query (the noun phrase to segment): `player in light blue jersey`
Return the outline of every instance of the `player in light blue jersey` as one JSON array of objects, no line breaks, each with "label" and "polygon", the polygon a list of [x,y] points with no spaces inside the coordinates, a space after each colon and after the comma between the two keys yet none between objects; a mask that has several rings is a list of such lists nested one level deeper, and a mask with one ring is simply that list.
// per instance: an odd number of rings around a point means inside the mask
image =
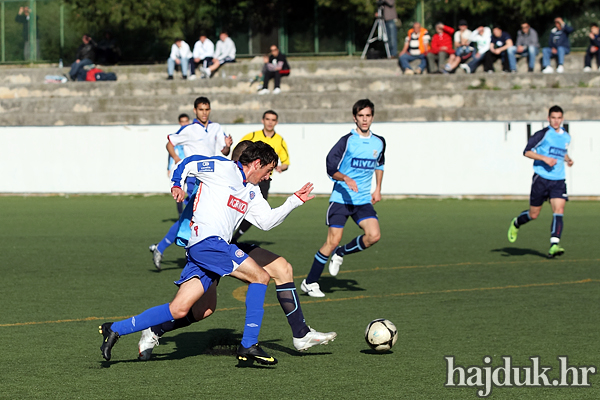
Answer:
[{"label": "player in light blue jersey", "polygon": [[[381,189],[385,157],[384,156],[386,144],[383,137],[373,134],[370,129],[374,116],[374,105],[369,99],[362,99],[355,103],[352,110],[356,127],[348,134],[342,137],[330,151],[326,159],[327,173],[334,182],[326,222],[329,228],[326,241],[316,254],[310,271],[300,288],[311,297],[324,297],[325,295],[320,289],[318,281],[331,254],[334,253],[329,264],[329,273],[336,277],[345,255],[361,251],[377,243],[380,237],[380,227],[373,205],[381,200]],[[349,216],[364,231],[364,235],[360,235],[343,246],[338,246],[342,238],[344,226]],[[376,178],[376,187],[371,194],[371,186],[373,174]]]},{"label": "player in light blue jersey", "polygon": [[568,154],[568,149],[571,139],[570,135],[561,127],[563,120],[563,109],[556,105],[550,108],[548,118],[550,125],[534,134],[530,139],[524,151],[525,156],[534,160],[534,170],[530,198],[530,207],[512,220],[508,232],[508,239],[512,244],[516,241],[519,228],[524,224],[538,218],[544,201],[549,199],[553,212],[550,241],[551,245],[548,255],[549,259],[562,255],[564,250],[559,244],[563,228],[563,217],[565,204],[568,198],[565,180],[565,164],[569,167],[573,165],[573,161]]}]

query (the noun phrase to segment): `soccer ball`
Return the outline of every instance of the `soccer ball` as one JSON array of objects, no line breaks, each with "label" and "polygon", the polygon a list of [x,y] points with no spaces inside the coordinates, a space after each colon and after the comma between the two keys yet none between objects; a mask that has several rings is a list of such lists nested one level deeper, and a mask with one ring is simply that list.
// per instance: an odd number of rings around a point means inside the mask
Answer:
[{"label": "soccer ball", "polygon": [[374,350],[378,352],[384,352],[390,350],[395,344],[397,340],[397,329],[393,323],[386,319],[375,319],[368,324],[365,333],[365,339],[368,345]]}]

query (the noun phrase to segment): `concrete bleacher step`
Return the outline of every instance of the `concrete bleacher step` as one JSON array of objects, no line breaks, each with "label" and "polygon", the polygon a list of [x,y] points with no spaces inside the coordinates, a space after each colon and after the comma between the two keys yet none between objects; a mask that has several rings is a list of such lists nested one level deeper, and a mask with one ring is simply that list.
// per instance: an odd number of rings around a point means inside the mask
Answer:
[{"label": "concrete bleacher step", "polygon": [[[262,65],[246,61],[224,66],[225,79],[219,74],[213,78],[186,81],[177,76],[171,81],[166,81],[165,65],[109,67],[120,76],[117,82],[70,82],[63,84],[44,84],[44,76],[60,73],[56,67],[24,68],[0,68],[0,125],[90,125],[125,124],[171,124],[180,112],[191,113],[193,98],[204,95],[212,100],[214,119],[222,123],[259,122],[263,111],[272,107],[280,112],[282,123],[351,122],[350,109],[355,100],[367,96],[376,103],[378,121],[520,120],[544,119],[548,105],[559,104],[565,108],[567,119],[600,119],[593,106],[600,93],[600,73],[581,73],[582,57],[571,57],[565,74],[520,73],[514,74],[480,72],[468,75],[459,70],[456,74],[410,76],[401,74],[395,60],[361,60],[344,58],[328,59],[294,60],[292,75],[282,80],[283,94],[257,96],[258,84],[249,85],[249,81],[259,70]],[[521,61],[520,68],[527,66]]]},{"label": "concrete bleacher step", "polygon": [[[600,87],[600,73],[582,73],[552,74],[533,73],[517,74],[509,74],[501,73],[409,76],[375,76],[371,77],[357,76],[289,77],[282,80],[282,90],[287,93],[310,92],[319,93],[369,91],[374,93],[381,92],[417,92],[434,90],[443,93],[464,90],[493,89],[541,89],[545,88],[564,89],[583,87],[588,88]],[[248,80],[215,78],[206,80],[182,81],[120,82],[69,82],[64,84],[52,83],[33,83],[29,84],[17,83],[0,84],[0,99],[49,98],[90,97],[139,96],[144,97],[173,95],[186,96],[215,95],[220,93],[227,94],[255,94],[259,86],[258,82],[250,85]]]}]

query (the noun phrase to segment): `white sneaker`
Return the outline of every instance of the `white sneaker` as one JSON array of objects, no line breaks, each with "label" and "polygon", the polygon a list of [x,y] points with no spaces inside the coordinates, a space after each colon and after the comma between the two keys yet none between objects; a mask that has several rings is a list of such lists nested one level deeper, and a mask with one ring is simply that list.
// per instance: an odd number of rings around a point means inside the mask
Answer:
[{"label": "white sneaker", "polygon": [[281,89],[280,88],[276,88],[273,90],[273,94],[279,94],[281,93]]},{"label": "white sneaker", "polygon": [[462,63],[464,64],[460,64],[460,67],[466,72],[464,73],[470,74],[471,72],[470,68],[468,64]]},{"label": "white sneaker", "polygon": [[549,74],[554,72],[553,68],[550,66],[545,67],[542,71],[542,73]]},{"label": "white sneaker", "polygon": [[144,330],[143,329],[141,337],[138,344],[138,350],[139,352],[138,359],[142,361],[146,361],[150,359],[152,352],[154,347],[158,346],[160,337],[156,335],[152,332],[151,328],[148,328]]},{"label": "white sneaker", "polygon": [[304,279],[301,284],[301,290],[309,295],[309,296],[314,297],[325,297],[325,295],[320,289],[320,285],[316,282],[309,284],[306,283],[306,279]]},{"label": "white sneaker", "polygon": [[202,68],[202,72],[204,73],[206,77],[210,77],[212,73],[210,69],[208,68]]},{"label": "white sneaker", "polygon": [[195,74],[191,75],[190,75],[188,79],[191,81],[192,81],[197,79]]},{"label": "white sneaker", "polygon": [[162,259],[163,255],[162,254],[158,249],[156,245],[155,248],[153,250],[153,261],[155,266],[159,271],[161,270],[161,266],[160,266]]},{"label": "white sneaker", "polygon": [[257,92],[260,96],[261,95],[269,94],[269,89],[265,88],[262,89]]},{"label": "white sneaker", "polygon": [[342,257],[338,255],[334,251],[333,255],[331,257],[328,268],[331,276],[335,276],[338,274],[341,264],[342,266],[343,261],[343,257]]},{"label": "white sneaker", "polygon": [[556,72],[558,73],[562,73],[564,72],[564,68],[563,65],[558,65],[560,66],[557,66]]},{"label": "white sneaker", "polygon": [[328,342],[333,341],[337,336],[336,332],[332,332],[324,333],[318,332],[313,329],[309,327],[310,331],[302,338],[293,338],[293,343],[296,350],[301,351],[305,350],[316,345],[321,345],[328,344]]},{"label": "white sneaker", "polygon": [[583,72],[591,72],[592,70],[592,68],[588,66],[587,66],[583,68]]}]

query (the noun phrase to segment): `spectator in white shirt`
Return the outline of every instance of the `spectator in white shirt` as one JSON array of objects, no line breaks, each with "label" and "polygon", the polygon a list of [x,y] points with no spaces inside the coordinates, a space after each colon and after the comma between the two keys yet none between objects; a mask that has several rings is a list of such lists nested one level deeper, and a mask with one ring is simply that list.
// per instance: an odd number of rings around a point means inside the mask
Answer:
[{"label": "spectator in white shirt", "polygon": [[236,48],[233,40],[229,37],[227,32],[223,31],[219,36],[219,41],[217,42],[215,52],[213,57],[212,64],[206,68],[202,68],[202,72],[208,77],[209,77],[222,65],[226,63],[235,62],[236,52]]},{"label": "spectator in white shirt", "polygon": [[473,31],[469,40],[472,42],[476,43],[476,53],[472,55],[472,60],[468,63],[464,63],[460,64],[460,67],[463,68],[466,73],[474,73],[478,66],[483,63],[485,54],[490,49],[492,37],[492,33],[490,28],[481,26]]},{"label": "spectator in white shirt", "polygon": [[195,67],[201,66],[201,68],[205,68],[212,64],[213,56],[214,58],[215,47],[213,42],[203,33],[199,36],[199,40],[195,43],[193,51],[193,57],[190,61],[190,80],[196,80],[195,71]]},{"label": "spectator in white shirt", "polygon": [[172,46],[170,56],[167,63],[168,65],[168,78],[166,79],[172,80],[174,71],[176,66],[180,66],[183,78],[183,79],[187,79],[189,62],[192,57],[192,53],[188,44],[180,38],[176,38]]}]

